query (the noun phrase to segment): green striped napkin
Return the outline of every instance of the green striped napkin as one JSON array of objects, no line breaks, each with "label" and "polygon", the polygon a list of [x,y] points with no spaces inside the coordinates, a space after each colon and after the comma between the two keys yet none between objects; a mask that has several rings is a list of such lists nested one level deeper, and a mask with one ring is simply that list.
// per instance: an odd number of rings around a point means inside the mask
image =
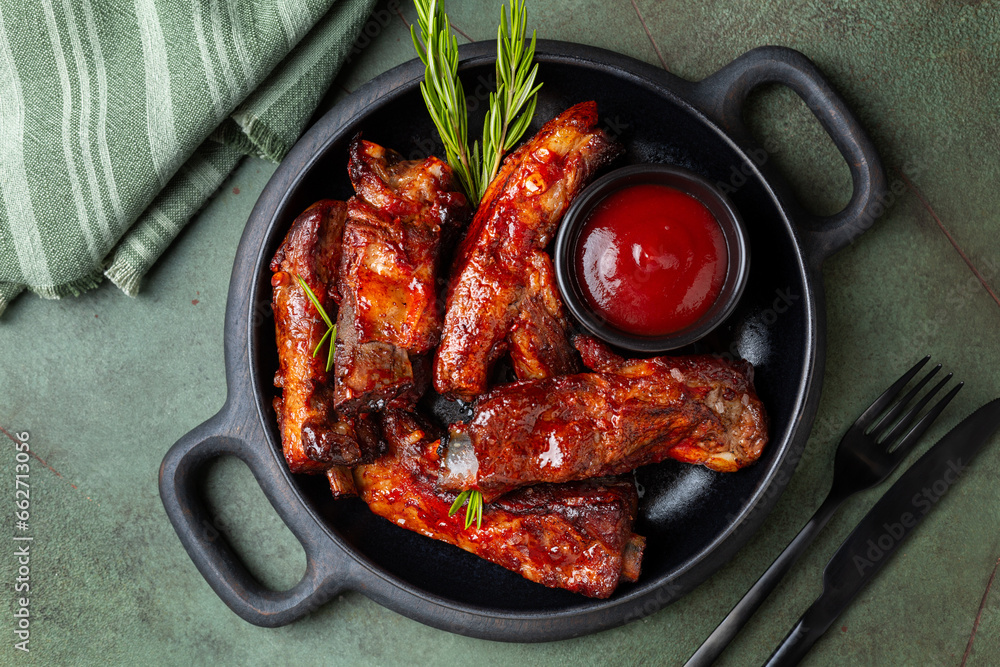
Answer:
[{"label": "green striped napkin", "polygon": [[142,276],[247,153],[279,161],[301,133],[348,53],[376,0],[7,0],[0,0],[0,312],[25,288],[45,298],[57,298],[95,287],[105,275],[129,295],[136,294]]}]

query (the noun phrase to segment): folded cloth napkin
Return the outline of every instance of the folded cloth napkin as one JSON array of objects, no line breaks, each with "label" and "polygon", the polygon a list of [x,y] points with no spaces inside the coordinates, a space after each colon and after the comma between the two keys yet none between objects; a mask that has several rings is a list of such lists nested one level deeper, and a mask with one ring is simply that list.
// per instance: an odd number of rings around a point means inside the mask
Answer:
[{"label": "folded cloth napkin", "polygon": [[95,287],[105,275],[130,296],[137,292],[141,278],[186,223],[221,184],[245,153],[280,161],[302,131],[349,52],[376,0],[0,0],[0,312],[25,288],[47,298],[57,298]]}]

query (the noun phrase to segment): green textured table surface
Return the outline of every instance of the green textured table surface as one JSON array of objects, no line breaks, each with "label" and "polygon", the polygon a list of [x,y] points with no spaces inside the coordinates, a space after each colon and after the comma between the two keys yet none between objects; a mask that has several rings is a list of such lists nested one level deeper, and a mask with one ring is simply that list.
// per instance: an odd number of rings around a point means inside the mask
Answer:
[{"label": "green textured table surface", "polygon": [[[247,160],[146,279],[142,295],[132,301],[108,285],[78,298],[49,303],[24,295],[0,321],[0,427],[30,434],[30,573],[30,654],[15,650],[15,528],[6,528],[0,563],[5,597],[0,623],[0,663],[255,664],[259,663],[406,664],[418,663],[679,664],[695,649],[810,516],[828,490],[833,452],[843,430],[884,386],[923,353],[931,353],[967,385],[927,439],[933,441],[975,407],[1000,394],[1000,307],[956,249],[956,244],[993,290],[1000,290],[1000,165],[997,142],[1000,58],[998,4],[884,0],[862,6],[826,1],[763,2],[744,7],[728,3],[532,1],[529,21],[542,37],[602,46],[665,67],[682,78],[701,79],[751,47],[775,43],[801,49],[829,76],[873,136],[894,181],[905,168],[926,204],[909,188],[871,230],[824,266],[828,304],[828,363],[818,418],[794,479],[761,529],[735,559],[691,594],[645,620],[585,638],[542,645],[489,643],[437,631],[395,614],[351,592],[288,628],[254,628],[231,613],[209,588],[183,550],[161,507],[156,488],[159,462],[171,444],[224,404],[223,319],[230,270],[243,224],[275,165]],[[806,664],[959,665],[967,652],[968,665],[1000,665],[1000,583],[990,586],[1000,555],[1000,439],[995,437],[948,496],[807,657]],[[823,214],[839,209],[849,196],[849,171],[802,102],[783,89],[757,94],[750,117],[759,139],[777,142],[776,158],[807,206]],[[265,583],[279,589],[292,585],[304,573],[305,556],[238,460],[220,460],[205,482],[219,527]],[[725,654],[722,665],[760,664],[820,590],[823,564],[886,486],[855,498],[842,510]],[[411,6],[383,2],[361,50],[338,78],[327,104],[412,55],[406,24],[415,17]],[[461,41],[494,37],[496,3],[452,1],[449,8]],[[13,524],[15,447],[2,448],[3,515]]]}]

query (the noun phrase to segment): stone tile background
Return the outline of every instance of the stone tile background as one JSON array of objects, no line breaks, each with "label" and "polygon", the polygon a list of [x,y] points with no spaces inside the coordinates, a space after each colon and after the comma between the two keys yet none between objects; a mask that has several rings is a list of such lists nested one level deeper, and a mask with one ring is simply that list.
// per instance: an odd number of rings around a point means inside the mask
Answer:
[{"label": "stone tile background", "polygon": [[[828,305],[828,363],[820,411],[798,472],[763,528],[735,559],[693,593],[648,619],[597,635],[545,645],[496,644],[448,634],[412,622],[351,592],[289,627],[267,630],[244,624],[215,596],[187,557],[161,508],[156,485],[159,462],[169,445],[220,408],[225,396],[222,325],[229,274],[242,226],[275,165],[247,159],[148,277],[141,295],[132,301],[108,285],[76,299],[48,302],[22,296],[0,322],[0,426],[11,432],[29,431],[32,450],[31,654],[12,649],[13,594],[5,595],[0,663],[210,664],[311,663],[395,665],[416,663],[679,664],[692,652],[810,516],[828,490],[833,451],[843,431],[870,400],[916,358],[931,352],[967,385],[928,439],[930,443],[975,407],[1000,394],[1000,304],[991,297],[911,190],[874,228],[824,266]],[[698,80],[754,46],[777,43],[803,50],[830,77],[875,139],[893,179],[904,166],[919,166],[913,182],[992,289],[1000,291],[1000,165],[997,136],[1000,97],[1000,5],[996,2],[964,3],[888,0],[864,4],[823,0],[772,0],[756,3],[556,0],[530,3],[530,23],[542,37],[593,44],[667,67],[682,77]],[[967,665],[1000,664],[1000,582],[986,592],[1000,555],[1000,438],[993,439],[966,476],[807,657],[806,665],[959,665],[980,615]],[[776,158],[806,205],[818,212],[834,212],[849,198],[849,175],[834,147],[800,101],[787,91],[773,88],[756,95],[750,116],[756,134],[779,142]],[[221,459],[205,481],[223,531],[266,583],[279,588],[292,585],[305,569],[304,553],[274,513],[242,462]],[[877,489],[854,499],[835,519],[723,657],[721,665],[760,664],[818,592],[825,561],[881,492]],[[394,17],[339,75],[326,106],[374,76],[412,57],[405,21],[414,20],[410,5],[382,1]],[[448,8],[462,39],[493,39],[497,12],[494,2],[452,0]],[[2,449],[4,497],[12,496],[13,445]],[[13,591],[14,558],[0,562],[4,590]]]}]

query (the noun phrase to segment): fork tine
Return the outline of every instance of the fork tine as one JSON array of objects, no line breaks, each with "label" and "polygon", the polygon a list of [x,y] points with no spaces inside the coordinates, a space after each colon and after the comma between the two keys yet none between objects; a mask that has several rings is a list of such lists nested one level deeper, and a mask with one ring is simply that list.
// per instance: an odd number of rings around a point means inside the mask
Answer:
[{"label": "fork tine", "polygon": [[[964,382],[960,382],[954,387],[914,425],[897,446],[892,449],[892,454],[902,459],[915,445],[947,405],[964,386]],[[931,392],[936,392],[942,385],[950,379],[951,373],[947,378],[943,379]]]},{"label": "fork tine", "polygon": [[912,378],[927,362],[931,355],[927,355],[902,376],[869,406],[856,421],[852,426],[851,430],[859,429],[865,430],[873,421],[896,397],[903,388]]},{"label": "fork tine", "polygon": [[953,376],[950,372],[919,401],[890,429],[877,438],[877,442],[884,443],[887,445],[887,449],[891,449],[892,444],[908,429],[911,423],[915,420],[917,415],[930,400],[944,385],[948,383]]},{"label": "fork tine", "polygon": [[[879,430],[886,430],[895,424],[898,417],[905,409],[910,402],[922,389],[941,369],[942,365],[938,364],[915,385],[903,398],[896,402],[888,412],[873,426],[869,430],[870,433],[874,433]],[[915,415],[910,413],[907,418],[912,419]]]}]

